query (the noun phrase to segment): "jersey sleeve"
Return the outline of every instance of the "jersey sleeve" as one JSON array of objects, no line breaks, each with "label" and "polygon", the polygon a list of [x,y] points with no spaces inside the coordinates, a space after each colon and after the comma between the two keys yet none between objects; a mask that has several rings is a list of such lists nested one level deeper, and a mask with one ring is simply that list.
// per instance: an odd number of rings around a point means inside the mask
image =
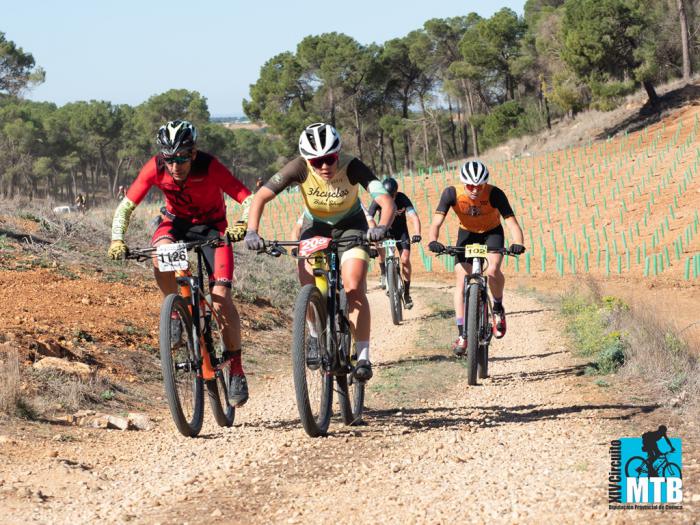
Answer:
[{"label": "jersey sleeve", "polygon": [[443,215],[446,215],[449,209],[456,204],[456,191],[454,186],[449,186],[443,190],[441,195],[440,200],[435,213]]},{"label": "jersey sleeve", "polygon": [[302,157],[299,157],[289,162],[266,182],[264,186],[272,191],[277,195],[289,186],[302,183],[306,179],[307,173],[307,166],[305,161]]},{"label": "jersey sleeve", "polygon": [[381,183],[374,174],[371,169],[364,164],[361,160],[355,158],[348,164],[347,171],[348,180],[353,184],[360,184],[370,194],[373,199],[380,195],[388,195],[388,194]]},{"label": "jersey sleeve", "polygon": [[144,199],[150,189],[155,183],[157,172],[157,168],[156,157],[154,156],[144,165],[134,181],[130,186],[126,193],[126,197],[133,203],[137,205]]},{"label": "jersey sleeve", "polygon": [[367,211],[366,215],[371,218],[373,218],[379,210],[380,209],[378,204],[377,204],[376,200],[373,199]]},{"label": "jersey sleeve", "polygon": [[399,210],[402,208],[406,210],[406,214],[415,214],[416,211],[409,197],[403,193],[399,192],[396,199],[396,206]]},{"label": "jersey sleeve", "polygon": [[221,189],[238,203],[243,203],[247,197],[252,193],[244,186],[242,182],[235,177],[230,170],[223,165],[220,161],[214,158],[211,163],[210,169]]},{"label": "jersey sleeve", "polygon": [[494,186],[490,194],[490,202],[491,206],[499,210],[500,214],[504,219],[511,217],[515,215],[507,197],[501,189]]}]

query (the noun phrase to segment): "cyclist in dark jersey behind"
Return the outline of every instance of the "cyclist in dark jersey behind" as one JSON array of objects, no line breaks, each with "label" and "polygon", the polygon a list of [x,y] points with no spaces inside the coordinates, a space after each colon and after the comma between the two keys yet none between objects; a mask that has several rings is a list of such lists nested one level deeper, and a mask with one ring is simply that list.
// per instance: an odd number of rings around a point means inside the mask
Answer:
[{"label": "cyclist in dark jersey behind", "polygon": [[[398,191],[398,182],[392,177],[384,179],[382,183],[385,189],[394,199],[396,210],[394,218],[389,231],[390,236],[397,241],[397,246],[400,255],[401,269],[401,274],[405,284],[404,291],[404,305],[409,310],[414,306],[410,293],[411,267],[410,254],[410,243],[418,243],[421,239],[421,222],[410,199],[403,193]],[[380,276],[380,286],[383,290],[386,286],[385,249],[379,248],[381,278]],[[370,228],[374,226],[374,215],[379,211],[381,220],[381,210],[374,199],[368,209],[367,218]],[[415,234],[412,238],[409,235],[406,217],[410,217]]]},{"label": "cyclist in dark jersey behind", "polygon": [[[359,159],[341,152],[341,139],[335,128],[325,123],[316,123],[308,126],[301,134],[299,144],[300,156],[289,162],[257,191],[251,206],[245,242],[249,249],[259,251],[265,246],[257,232],[264,207],[281,192],[292,185],[299,185],[305,204],[305,219],[300,239],[306,239],[316,236],[330,237],[336,239],[366,235],[372,242],[384,238],[394,212],[394,203],[370,169]],[[369,349],[371,318],[365,288],[369,251],[366,247],[349,243],[341,246],[339,252],[343,285],[347,295],[349,320],[355,340],[357,360],[355,375],[358,380],[369,380],[372,376]],[[369,229],[359,196],[359,185],[362,185],[380,205],[385,214],[379,225]],[[311,369],[317,369],[320,363],[317,345],[312,344],[307,351],[307,366]],[[299,266],[299,277],[302,285],[315,282],[310,267],[302,262]],[[311,333],[312,340],[318,337]]]},{"label": "cyclist in dark jersey behind", "polygon": [[[502,302],[505,283],[505,277],[501,271],[502,254],[490,251],[504,248],[504,231],[500,222],[501,216],[509,228],[510,236],[514,241],[509,250],[515,254],[522,254],[525,250],[523,243],[523,233],[505,194],[501,189],[489,184],[489,173],[487,167],[478,160],[465,162],[460,171],[460,180],[462,184],[445,188],[431,223],[429,249],[439,254],[445,248],[438,240],[440,229],[450,208],[456,213],[460,222],[457,245],[462,246],[475,243],[487,245],[489,252],[487,256],[488,264],[484,274],[489,277],[488,282],[494,303],[493,310],[497,318],[494,328],[494,334],[498,339],[506,334],[505,311]],[[453,352],[457,355],[463,355],[466,350],[467,342],[461,335],[465,316],[463,300],[464,278],[471,270],[471,265],[466,265],[466,257],[462,254],[456,258],[459,264],[455,265],[455,284],[454,301],[456,322],[459,335],[453,346]]]},{"label": "cyclist in dark jersey behind", "polygon": [[[208,239],[228,232],[233,240],[242,240],[246,229],[245,217],[252,198],[251,193],[224,165],[211,155],[196,149],[197,130],[189,121],[174,120],[165,124],[158,130],[157,141],[161,151],[146,163],[116,209],[112,225],[112,239],[108,253],[111,259],[122,259],[128,251],[124,239],[132,213],[154,185],[165,195],[166,206],[161,211],[164,215],[152,237],[152,245],[157,246],[174,242]],[[248,389],[241,358],[240,318],[230,295],[234,265],[232,248],[228,245],[204,250],[213,305],[222,320],[222,333],[226,349],[231,356],[229,397],[233,406],[242,406],[248,399]],[[154,272],[157,283],[164,297],[179,290],[173,272],[160,272],[154,257]],[[227,224],[224,192],[244,206],[243,220],[228,228]],[[179,340],[182,334],[176,333],[172,337]]]}]

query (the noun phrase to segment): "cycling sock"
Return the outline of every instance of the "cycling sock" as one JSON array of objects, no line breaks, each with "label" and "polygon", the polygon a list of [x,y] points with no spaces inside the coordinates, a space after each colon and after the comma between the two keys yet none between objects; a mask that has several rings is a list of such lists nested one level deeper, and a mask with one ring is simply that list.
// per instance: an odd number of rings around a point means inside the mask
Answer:
[{"label": "cycling sock", "polygon": [[355,347],[358,361],[361,360],[365,360],[369,361],[369,341],[357,341]]},{"label": "cycling sock", "polygon": [[230,360],[230,371],[229,375],[235,375],[240,376],[245,374],[242,366],[241,349],[239,349],[230,353],[232,356]]},{"label": "cycling sock", "polygon": [[380,267],[381,275],[386,275],[386,264],[382,262],[379,263]]},{"label": "cycling sock", "polygon": [[458,335],[461,336],[462,334],[463,327],[464,323],[464,319],[462,318],[456,318],[456,323],[458,331]]},{"label": "cycling sock", "polygon": [[410,285],[410,281],[404,281],[404,292],[405,296],[409,296]]}]

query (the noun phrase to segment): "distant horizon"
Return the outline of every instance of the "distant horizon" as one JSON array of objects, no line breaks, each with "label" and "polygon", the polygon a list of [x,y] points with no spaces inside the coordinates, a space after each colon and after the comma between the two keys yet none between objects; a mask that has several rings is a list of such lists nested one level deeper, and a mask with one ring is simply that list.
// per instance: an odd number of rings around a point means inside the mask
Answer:
[{"label": "distant horizon", "polygon": [[197,23],[181,14],[193,10],[191,3],[180,0],[170,0],[167,6],[123,0],[117,10],[110,4],[85,0],[51,3],[35,0],[13,3],[0,0],[3,16],[0,28],[6,38],[33,55],[37,65],[46,71],[46,81],[25,95],[28,100],[52,102],[59,106],[76,101],[102,100],[117,104],[139,105],[155,95],[174,89],[196,91],[206,98],[210,113],[216,116],[243,117],[242,100],[250,97],[249,87],[257,81],[263,63],[280,53],[294,50],[303,37],[336,31],[345,33],[364,45],[375,42],[382,43],[421,28],[428,19],[463,16],[473,11],[487,18],[503,7],[508,7],[522,15],[525,0],[506,0],[488,5],[472,0],[434,0],[429,3],[412,0],[376,2],[372,0],[359,0],[341,16],[334,16],[330,9],[302,9],[297,4],[272,0],[245,5],[217,0],[203,0],[195,9]]}]

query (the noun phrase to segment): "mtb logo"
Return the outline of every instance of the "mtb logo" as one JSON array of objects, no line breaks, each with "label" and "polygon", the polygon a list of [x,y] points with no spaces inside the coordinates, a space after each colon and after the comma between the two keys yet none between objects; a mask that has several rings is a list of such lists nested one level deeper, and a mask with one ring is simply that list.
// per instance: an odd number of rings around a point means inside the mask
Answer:
[{"label": "mtb logo", "polygon": [[683,490],[682,473],[682,443],[680,438],[668,438],[666,426],[662,425],[658,429],[644,432],[640,438],[621,438],[611,442],[610,451],[610,464],[608,496],[610,509],[682,509]]}]

